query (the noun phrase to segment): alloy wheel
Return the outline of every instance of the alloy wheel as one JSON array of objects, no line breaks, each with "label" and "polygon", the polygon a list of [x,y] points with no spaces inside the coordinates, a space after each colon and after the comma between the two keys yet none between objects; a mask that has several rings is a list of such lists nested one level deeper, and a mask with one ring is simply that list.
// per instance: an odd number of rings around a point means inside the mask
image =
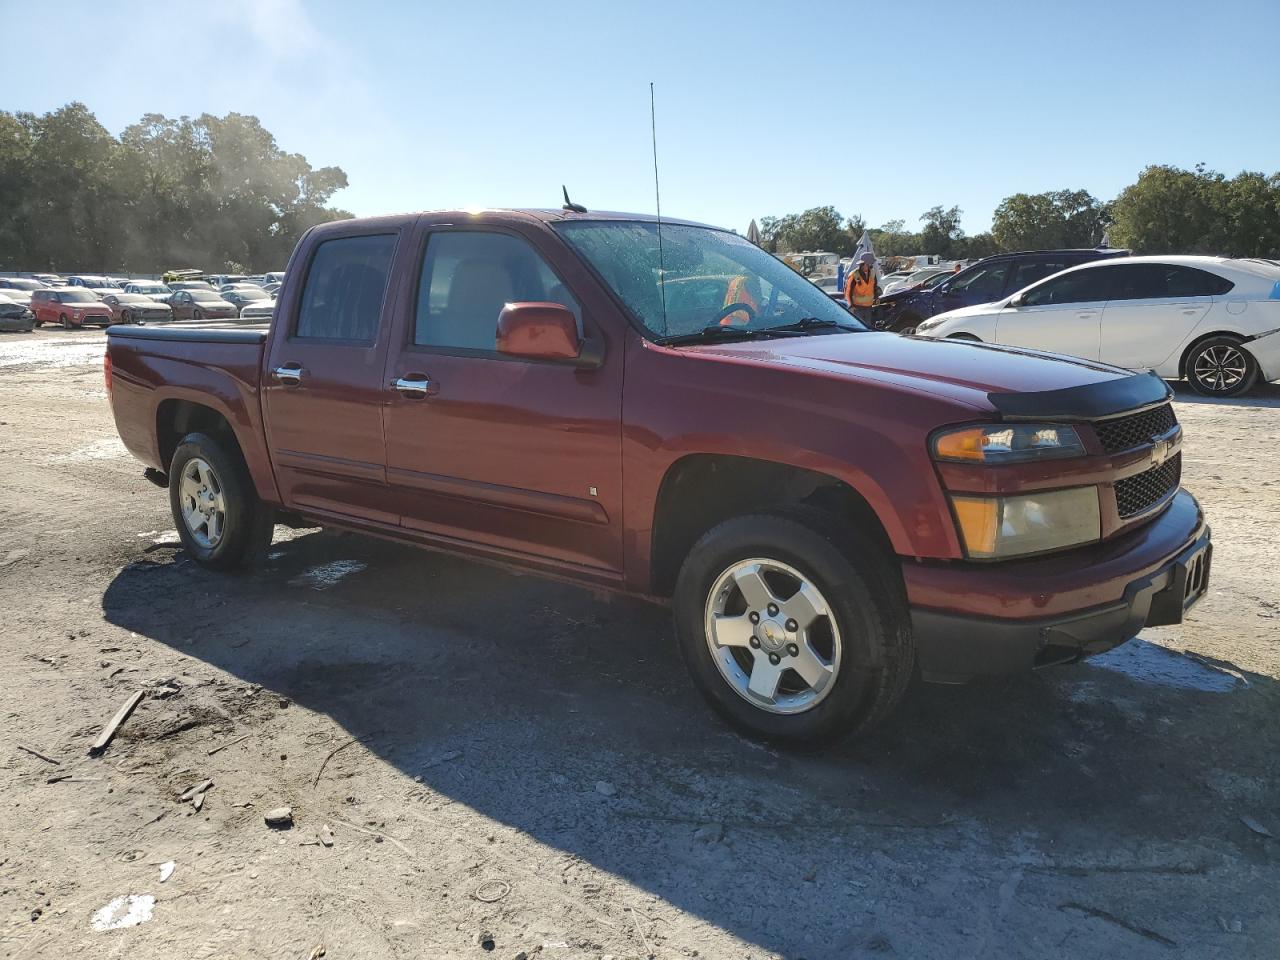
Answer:
[{"label": "alloy wheel", "polygon": [[1242,352],[1234,346],[1221,343],[1210,347],[1199,354],[1194,362],[1193,373],[1199,383],[1212,392],[1228,392],[1242,382],[1248,371],[1248,361]]},{"label": "alloy wheel", "polygon": [[830,694],[839,671],[842,652],[841,635],[832,610],[815,583],[793,567],[773,559],[757,558],[735,562],[716,579],[709,593],[705,610],[705,636],[710,653],[721,675],[733,690],[757,708],[776,714],[797,714],[813,709]]},{"label": "alloy wheel", "polygon": [[223,537],[226,521],[226,503],[221,483],[210,465],[203,459],[196,457],[188,461],[182,470],[179,489],[182,516],[188,531],[197,544],[202,548],[209,549],[216,547]]}]

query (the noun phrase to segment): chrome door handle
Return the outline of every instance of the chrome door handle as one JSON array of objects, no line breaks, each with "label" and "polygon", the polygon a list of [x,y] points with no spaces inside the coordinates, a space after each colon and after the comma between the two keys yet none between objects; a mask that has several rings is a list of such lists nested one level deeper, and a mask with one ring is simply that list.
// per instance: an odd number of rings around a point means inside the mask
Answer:
[{"label": "chrome door handle", "polygon": [[285,365],[275,368],[272,372],[274,377],[287,386],[296,386],[300,384],[303,370],[299,365]]},{"label": "chrome door handle", "polygon": [[404,378],[397,378],[392,385],[402,396],[418,399],[425,399],[434,387],[430,379],[422,378],[408,379]]}]

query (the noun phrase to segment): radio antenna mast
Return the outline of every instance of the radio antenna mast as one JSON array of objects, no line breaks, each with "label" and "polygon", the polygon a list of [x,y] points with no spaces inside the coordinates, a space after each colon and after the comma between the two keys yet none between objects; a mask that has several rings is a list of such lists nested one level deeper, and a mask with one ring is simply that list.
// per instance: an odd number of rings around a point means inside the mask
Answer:
[{"label": "radio antenna mast", "polygon": [[664,333],[668,333],[667,308],[665,297],[665,266],[663,245],[658,160],[656,134],[656,113],[654,95],[654,84],[651,80],[650,84],[651,106],[651,134],[653,149],[653,154],[655,189],[655,198],[657,217],[656,223],[657,229],[659,260],[659,284],[663,315],[663,321]]}]

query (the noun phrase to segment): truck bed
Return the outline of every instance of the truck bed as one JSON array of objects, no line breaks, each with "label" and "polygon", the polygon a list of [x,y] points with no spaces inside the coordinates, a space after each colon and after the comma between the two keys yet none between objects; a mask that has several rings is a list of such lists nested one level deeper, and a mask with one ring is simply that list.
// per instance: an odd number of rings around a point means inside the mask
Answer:
[{"label": "truck bed", "polygon": [[265,323],[249,325],[207,324],[193,324],[154,326],[115,325],[108,328],[107,333],[111,338],[216,343],[265,343],[269,324]]}]

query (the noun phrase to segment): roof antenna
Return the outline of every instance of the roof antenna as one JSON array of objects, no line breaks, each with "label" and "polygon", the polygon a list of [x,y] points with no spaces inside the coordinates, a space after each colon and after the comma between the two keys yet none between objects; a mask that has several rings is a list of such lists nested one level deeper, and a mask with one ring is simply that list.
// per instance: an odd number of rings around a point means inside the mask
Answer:
[{"label": "roof antenna", "polygon": [[655,198],[657,217],[656,225],[657,229],[659,260],[659,283],[663,315],[663,323],[664,333],[669,333],[669,326],[667,318],[667,308],[665,296],[665,267],[663,243],[657,146],[656,137],[656,113],[654,95],[654,84],[651,80],[650,84],[651,106],[651,135],[653,147],[655,190]]},{"label": "roof antenna", "polygon": [[567,187],[562,184],[562,190],[564,201],[562,208],[563,210],[579,213],[587,213],[587,208],[580,204],[576,204],[571,201],[567,192]]}]

